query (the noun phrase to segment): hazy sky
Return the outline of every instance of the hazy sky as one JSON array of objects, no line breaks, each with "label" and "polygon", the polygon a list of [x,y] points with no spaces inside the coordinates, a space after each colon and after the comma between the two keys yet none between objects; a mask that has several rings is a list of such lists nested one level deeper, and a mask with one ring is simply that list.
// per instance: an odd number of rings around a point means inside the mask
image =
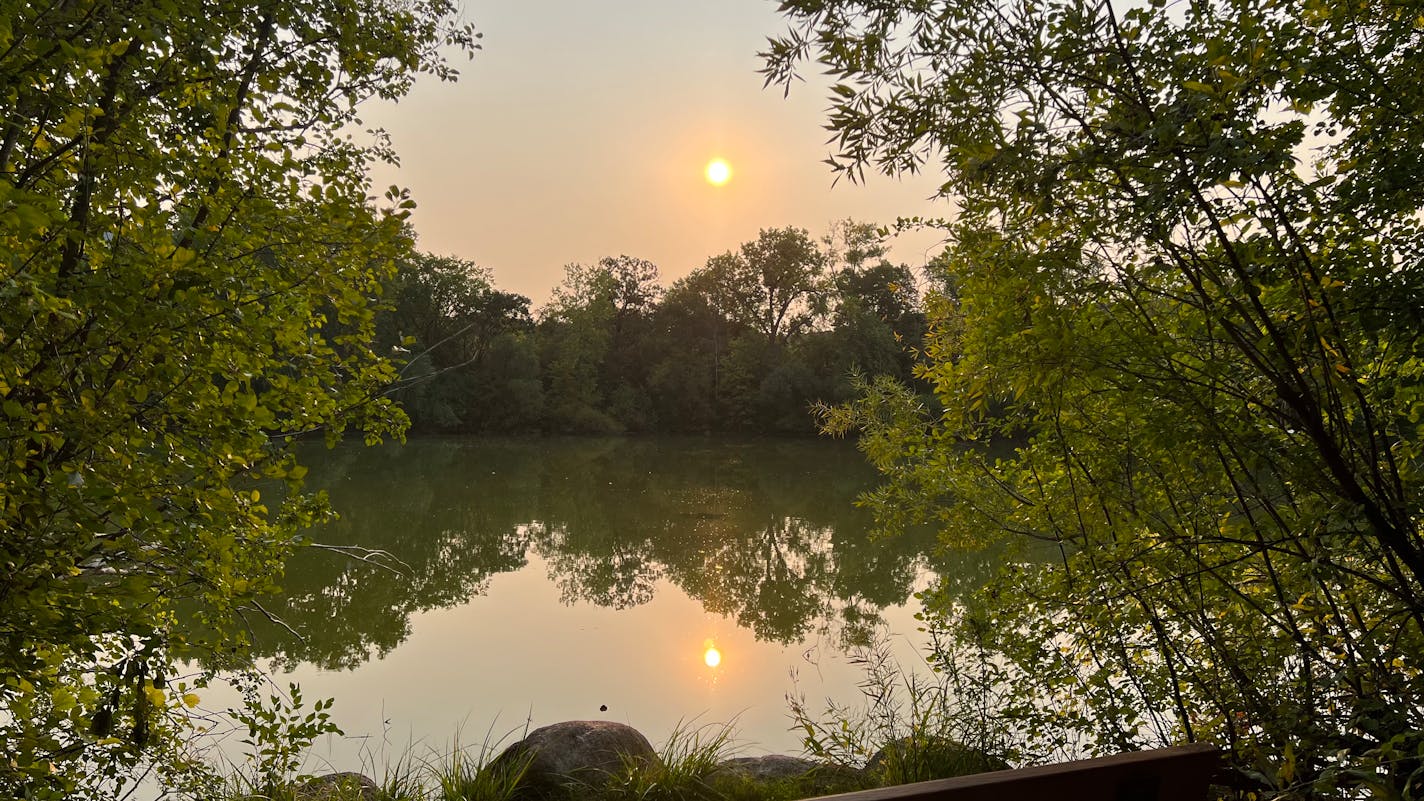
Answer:
[{"label": "hazy sky", "polygon": [[[564,264],[623,254],[651,260],[660,266],[665,285],[768,228],[796,225],[819,237],[839,218],[889,223],[899,216],[945,215],[945,204],[930,201],[938,182],[933,175],[895,181],[875,177],[862,186],[839,182],[822,161],[830,152],[824,125],[825,81],[808,79],[784,99],[779,88],[763,89],[756,53],[785,25],[771,0],[489,0],[471,0],[464,14],[485,35],[474,61],[460,61],[461,79],[452,85],[424,78],[400,104],[369,107],[364,121],[389,130],[403,162],[399,171],[381,169],[373,176],[378,188],[394,183],[409,187],[420,206],[413,217],[422,250],[465,258],[493,270],[497,286],[543,302],[562,277]],[[892,256],[913,266],[923,264],[938,235],[923,233],[901,238]],[[727,186],[713,187],[704,180],[703,167],[716,155],[730,161],[734,174]]]}]

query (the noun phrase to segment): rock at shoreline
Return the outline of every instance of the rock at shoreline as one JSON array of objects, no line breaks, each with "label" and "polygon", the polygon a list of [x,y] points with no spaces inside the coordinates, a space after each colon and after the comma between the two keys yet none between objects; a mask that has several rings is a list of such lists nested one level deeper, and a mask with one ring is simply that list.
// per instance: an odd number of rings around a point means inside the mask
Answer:
[{"label": "rock at shoreline", "polygon": [[863,773],[853,768],[816,762],[804,758],[773,754],[756,757],[739,757],[723,761],[709,778],[714,781],[731,779],[763,784],[791,782],[804,796],[823,795],[863,789],[868,785]]},{"label": "rock at shoreline", "polygon": [[379,788],[375,781],[362,774],[354,772],[338,772],[315,777],[305,782],[295,791],[295,798],[299,801],[376,801],[379,793]]},{"label": "rock at shoreline", "polygon": [[864,769],[868,774],[883,774],[894,762],[898,762],[895,781],[919,781],[1003,770],[1007,770],[1011,767],[1002,759],[947,738],[931,737],[912,738],[906,737],[891,742],[871,756]]},{"label": "rock at shoreline", "polygon": [[801,777],[819,767],[819,764],[802,758],[783,755],[768,755],[755,757],[741,757],[725,760],[718,765],[717,774],[726,774],[739,776],[758,781],[771,781]]},{"label": "rock at shoreline", "polygon": [[520,785],[535,794],[551,794],[572,786],[598,786],[606,784],[611,777],[624,773],[632,764],[644,769],[658,765],[662,762],[644,735],[627,725],[605,721],[569,721],[546,726],[532,731],[522,740],[508,747],[491,763],[495,768],[516,769],[528,760]]}]

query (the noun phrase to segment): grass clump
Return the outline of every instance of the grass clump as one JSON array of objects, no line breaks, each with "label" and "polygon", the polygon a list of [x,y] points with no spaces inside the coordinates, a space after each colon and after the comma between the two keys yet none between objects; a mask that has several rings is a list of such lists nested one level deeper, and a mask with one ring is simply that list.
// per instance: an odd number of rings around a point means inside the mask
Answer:
[{"label": "grass clump", "polygon": [[1012,736],[993,713],[997,703],[992,671],[987,664],[953,663],[926,676],[900,667],[886,642],[881,639],[856,652],[851,659],[865,674],[859,686],[862,697],[857,705],[828,701],[824,710],[813,711],[803,696],[789,696],[790,711],[802,732],[805,751],[818,761],[863,771],[872,786],[890,786],[1010,768]]},{"label": "grass clump", "polygon": [[[442,801],[509,801],[517,797],[522,789],[521,783],[533,759],[533,753],[525,753],[501,760],[495,760],[495,750],[503,739],[491,743],[487,735],[477,754],[471,755],[471,750],[457,746],[447,758],[429,763],[426,772],[434,799]],[[423,793],[413,798],[427,798]],[[423,791],[424,787],[412,782]]]},{"label": "grass clump", "polygon": [[764,779],[755,777],[726,765],[738,752],[731,726],[716,724],[697,728],[677,727],[659,753],[660,763],[625,762],[624,770],[605,786],[577,796],[601,801],[789,801],[868,788],[869,784],[859,771],[849,771],[833,766],[818,766],[801,775]]},{"label": "grass clump", "polygon": [[693,728],[680,725],[676,727],[659,753],[659,760],[651,763],[638,760],[625,759],[621,770],[595,792],[602,801],[721,801],[724,797],[716,786],[721,763],[731,756],[735,749],[731,725],[714,724]]}]

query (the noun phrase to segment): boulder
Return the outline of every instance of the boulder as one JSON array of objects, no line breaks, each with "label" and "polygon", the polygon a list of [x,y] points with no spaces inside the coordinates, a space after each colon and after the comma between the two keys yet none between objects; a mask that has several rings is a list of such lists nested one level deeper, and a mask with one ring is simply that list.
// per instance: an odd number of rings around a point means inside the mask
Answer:
[{"label": "boulder", "polygon": [[376,801],[379,795],[380,789],[376,782],[363,774],[352,772],[337,772],[314,777],[305,782],[296,789],[295,794],[296,801]]},{"label": "boulder", "polygon": [[818,767],[818,763],[801,758],[783,755],[767,755],[756,757],[742,757],[725,760],[719,764],[715,775],[733,775],[757,781],[772,781],[803,776]]},{"label": "boulder", "polygon": [[[881,774],[882,779],[887,778],[897,782],[913,782],[1010,769],[1009,765],[1001,758],[944,737],[904,737],[888,743],[871,756],[865,767],[866,774]],[[884,776],[892,768],[896,775]]]},{"label": "boulder", "polygon": [[549,795],[571,787],[605,785],[610,777],[623,773],[629,765],[645,768],[662,765],[660,759],[645,736],[630,726],[609,721],[568,721],[543,727],[530,732],[524,739],[509,746],[491,763],[495,769],[525,769],[519,785],[527,792],[538,795]]},{"label": "boulder", "polygon": [[758,757],[743,757],[723,760],[709,778],[713,783],[730,780],[760,784],[789,783],[795,787],[795,797],[806,797],[839,793],[862,789],[868,785],[863,773],[853,768],[816,762],[802,758],[783,755],[767,755]]}]

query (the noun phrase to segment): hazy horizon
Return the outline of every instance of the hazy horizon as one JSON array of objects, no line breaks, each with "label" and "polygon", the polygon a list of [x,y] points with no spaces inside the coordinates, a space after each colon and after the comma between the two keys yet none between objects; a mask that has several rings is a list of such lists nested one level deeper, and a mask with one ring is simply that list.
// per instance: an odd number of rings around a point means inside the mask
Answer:
[{"label": "hazy horizon", "polygon": [[[472,61],[460,61],[461,80],[451,85],[423,75],[402,103],[373,105],[363,115],[366,126],[386,128],[401,159],[400,170],[380,166],[372,175],[377,190],[393,183],[409,188],[419,206],[412,218],[421,250],[468,260],[492,270],[497,286],[544,302],[563,276],[563,265],[625,254],[658,263],[665,285],[770,227],[798,226],[819,238],[837,221],[848,218],[888,225],[900,216],[946,216],[948,204],[930,200],[941,180],[933,174],[898,181],[869,175],[865,186],[839,181],[823,161],[832,151],[823,126],[827,83],[815,76],[795,86],[787,99],[779,87],[763,88],[756,52],[785,27],[772,2],[745,0],[699,4],[646,0],[620,0],[604,4],[473,2],[463,15],[483,33],[483,48]],[[942,238],[936,231],[902,235],[892,249],[892,259],[918,268]],[[703,178],[705,164],[716,156],[728,160],[734,173],[726,186],[713,186]]]}]

